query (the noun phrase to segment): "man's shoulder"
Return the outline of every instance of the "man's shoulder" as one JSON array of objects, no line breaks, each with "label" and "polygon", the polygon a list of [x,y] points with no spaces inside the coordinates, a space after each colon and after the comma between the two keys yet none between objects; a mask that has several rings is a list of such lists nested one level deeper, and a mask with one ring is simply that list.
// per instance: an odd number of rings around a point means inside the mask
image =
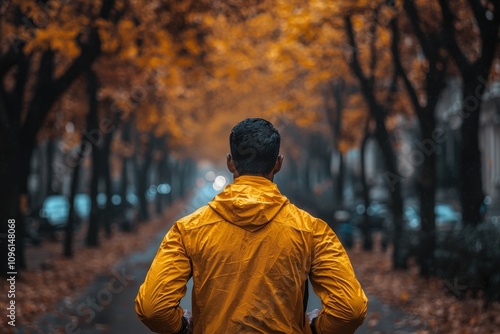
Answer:
[{"label": "man's shoulder", "polygon": [[276,216],[277,220],[291,227],[299,230],[306,231],[310,232],[314,230],[316,225],[320,219],[314,216],[310,213],[305,210],[298,207],[294,204],[288,202],[287,204],[277,217]]},{"label": "man's shoulder", "polygon": [[177,221],[177,224],[182,225],[185,230],[190,230],[202,227],[203,226],[216,223],[223,219],[218,215],[207,205],[205,205],[196,210],[192,213],[185,216],[181,218]]}]

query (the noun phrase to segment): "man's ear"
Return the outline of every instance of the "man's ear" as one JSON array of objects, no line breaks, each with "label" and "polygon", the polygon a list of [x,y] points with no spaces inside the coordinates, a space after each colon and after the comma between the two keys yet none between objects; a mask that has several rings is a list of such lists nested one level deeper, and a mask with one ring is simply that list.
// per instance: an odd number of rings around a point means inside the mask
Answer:
[{"label": "man's ear", "polygon": [[284,157],[282,156],[284,155],[278,155],[275,165],[273,169],[273,175],[278,173],[281,169]]},{"label": "man's ear", "polygon": [[234,174],[236,170],[233,159],[232,158],[231,154],[228,153],[226,156],[227,162],[227,167],[229,171],[233,174]]}]

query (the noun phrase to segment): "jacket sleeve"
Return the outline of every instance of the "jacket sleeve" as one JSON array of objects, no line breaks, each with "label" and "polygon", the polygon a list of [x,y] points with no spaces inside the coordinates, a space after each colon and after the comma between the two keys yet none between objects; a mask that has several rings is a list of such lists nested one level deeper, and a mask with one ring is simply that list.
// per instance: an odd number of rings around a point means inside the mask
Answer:
[{"label": "jacket sleeve", "polygon": [[135,302],[135,309],[141,321],[153,332],[166,334],[179,332],[182,325],[183,310],[180,306],[180,301],[186,292],[186,285],[191,276],[191,265],[184,246],[178,223],[175,223],[166,235],[163,240],[148,272],[144,282],[139,289]]},{"label": "jacket sleeve", "polygon": [[314,230],[314,248],[310,274],[310,278],[314,291],[320,298],[322,302],[322,309],[315,322],[317,333],[337,333],[342,334],[353,333],[362,324],[366,315],[368,299],[355,276],[351,263],[345,250],[334,232],[324,221],[317,219]]}]

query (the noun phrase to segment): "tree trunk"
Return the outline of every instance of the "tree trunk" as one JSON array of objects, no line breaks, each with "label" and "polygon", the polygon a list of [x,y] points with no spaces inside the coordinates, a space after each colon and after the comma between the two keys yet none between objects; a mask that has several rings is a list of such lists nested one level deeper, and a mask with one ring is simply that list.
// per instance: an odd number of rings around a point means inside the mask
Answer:
[{"label": "tree trunk", "polygon": [[482,103],[483,94],[486,87],[486,83],[481,81],[481,78],[487,78],[487,75],[478,76],[478,73],[472,73],[468,76],[463,78],[463,94],[464,108],[462,112],[463,120],[461,128],[460,167],[460,188],[462,211],[462,217],[465,224],[476,225],[481,222],[480,207],[484,197],[482,182],[482,171],[481,154],[479,146],[479,130],[480,110]]},{"label": "tree trunk", "polygon": [[[0,223],[0,254],[2,254],[0,261],[0,275],[5,276],[8,272],[12,271],[8,265],[8,222],[11,218],[16,220],[16,245],[22,242],[22,237],[20,229],[23,226],[17,225],[18,216],[19,198],[19,190],[16,183],[17,167],[16,163],[18,162],[17,155],[19,151],[17,138],[16,135],[17,131],[7,118],[4,102],[0,94],[0,200],[2,204],[0,206],[0,218],[2,219]],[[16,248],[16,270],[18,269],[17,262],[22,256],[19,249]]]},{"label": "tree trunk", "polygon": [[142,165],[139,167],[137,163],[137,184],[139,204],[139,212],[141,221],[147,221],[150,217],[148,207],[148,201],[146,195],[149,185],[149,172],[153,157],[153,152],[155,144],[155,140],[154,135],[149,135],[148,138],[147,143],[141,143],[146,146],[141,148],[146,152],[144,152]]},{"label": "tree trunk", "polygon": [[178,185],[177,187],[178,160],[174,159],[169,162],[170,167],[169,176],[168,174],[169,183],[171,186],[171,191],[169,195],[169,200],[172,204],[177,198],[177,191]]},{"label": "tree trunk", "polygon": [[127,188],[129,183],[128,178],[128,158],[123,156],[122,161],[122,167],[121,174],[120,189],[119,193],[122,200],[122,202],[127,200]]},{"label": "tree trunk", "polygon": [[127,190],[129,182],[128,178],[129,168],[128,164],[130,160],[126,157],[122,157],[122,166],[120,186],[120,192],[119,192],[121,200],[120,209],[121,207],[122,212],[120,213],[123,218],[120,223],[120,229],[125,232],[132,232],[133,216],[128,212],[131,212],[133,204],[129,202],[129,200],[127,197]]},{"label": "tree trunk", "polygon": [[386,171],[385,177],[390,194],[393,216],[393,234],[392,238],[393,246],[393,269],[407,269],[408,250],[406,249],[404,240],[403,239],[403,199],[401,193],[401,181],[397,167],[395,158],[395,154],[391,144],[390,138],[384,123],[381,119],[378,118],[375,133],[375,137],[381,149],[383,158],[385,163]]},{"label": "tree trunk", "polygon": [[[25,88],[27,81],[28,70],[31,57],[27,57],[21,54],[16,56],[17,58],[16,84],[12,93],[7,93],[4,88],[3,83],[0,87],[0,168],[0,197],[2,205],[0,207],[2,223],[0,221],[0,254],[7,254],[8,219],[16,219],[16,271],[26,267],[24,248],[24,226],[22,214],[19,209],[20,205],[22,179],[21,174],[22,155],[18,153],[22,151],[20,136],[21,124],[20,116],[25,95]],[[8,259],[4,255],[0,261],[1,270],[0,275],[6,275],[8,268]],[[0,67],[3,71],[2,63]]]},{"label": "tree trunk", "polygon": [[114,131],[108,131],[104,136],[103,146],[99,148],[100,161],[102,161],[102,165],[99,169],[105,185],[105,191],[107,200],[105,210],[102,212],[101,219],[104,223],[104,228],[106,238],[110,238],[112,234],[112,230],[111,225],[113,218],[114,210],[114,205],[111,200],[113,195],[112,182],[111,177],[110,164],[109,160],[111,151],[110,148],[113,136]]},{"label": "tree trunk", "polygon": [[[439,1],[442,17],[442,29],[444,33],[443,40],[450,54],[454,59],[457,67],[461,74],[463,85],[463,92],[462,96],[463,102],[461,133],[460,160],[460,193],[462,209],[462,217],[465,224],[476,226],[481,220],[480,207],[484,197],[482,182],[481,155],[478,136],[481,105],[484,93],[488,85],[488,79],[498,51],[498,36],[500,28],[500,7],[497,1],[483,3],[482,1],[468,1],[474,15],[473,19],[478,30],[478,35],[473,42],[478,42],[479,46],[474,61],[469,61],[467,53],[463,52],[456,37],[458,31],[455,24],[456,17],[448,1]],[[492,14],[490,17],[484,13]]]},{"label": "tree trunk", "polygon": [[402,229],[403,201],[401,193],[401,178],[398,172],[396,162],[396,157],[392,145],[389,134],[385,125],[385,119],[388,112],[377,100],[374,91],[373,72],[376,64],[376,60],[374,52],[372,52],[372,73],[368,78],[364,73],[360,63],[358,47],[356,41],[353,25],[350,17],[346,16],[344,20],[346,27],[349,43],[352,48],[352,54],[350,64],[349,64],[353,72],[360,81],[361,90],[369,108],[371,116],[376,121],[375,137],[381,149],[385,164],[386,172],[384,176],[391,196],[393,217],[393,265],[394,269],[406,269],[408,255],[403,246],[403,231]]},{"label": "tree trunk", "polygon": [[52,138],[47,141],[47,155],[46,157],[47,161],[46,168],[46,177],[47,183],[46,194],[50,195],[54,193],[53,177],[54,173],[53,165],[56,147],[55,139]]},{"label": "tree trunk", "polygon": [[[131,232],[132,230],[134,216],[131,212],[135,211],[131,208],[136,204],[129,202],[128,196],[129,185],[134,183],[130,179],[130,167],[131,159],[126,155],[122,157],[122,165],[120,186],[119,190],[119,194],[122,200],[121,203],[121,210],[123,210],[121,214],[123,218],[120,223],[120,227],[122,231],[127,232]],[[123,144],[130,147],[131,143],[131,121],[129,118],[122,126],[122,140]]]},{"label": "tree trunk", "polygon": [[90,187],[90,212],[89,221],[86,240],[86,244],[91,247],[99,245],[99,239],[100,213],[100,209],[97,202],[97,197],[99,193],[99,180],[100,176],[99,169],[100,162],[99,160],[100,156],[98,150],[98,148],[93,145],[92,154],[92,165]]},{"label": "tree trunk", "polygon": [[[436,147],[426,147],[422,145],[424,152],[421,152],[423,157],[423,162],[419,172],[417,187],[418,187],[420,207],[421,225],[419,240],[419,249],[418,256],[420,268],[420,275],[427,277],[433,274],[435,270],[435,258],[434,254],[436,246],[435,223],[435,214],[434,210],[435,204],[436,176]],[[423,131],[423,141],[431,140],[435,126],[434,121],[433,124],[428,124],[421,127]],[[433,141],[433,145],[437,145]]]},{"label": "tree trunk", "polygon": [[[166,183],[166,175],[168,171],[167,158],[163,158],[158,162],[157,167],[158,185]],[[163,211],[165,199],[166,194],[160,193],[158,192],[156,200],[156,213],[160,215]]]},{"label": "tree trunk", "polygon": [[[122,168],[121,175],[120,190],[120,194],[122,201],[126,201],[127,194],[127,190],[129,183],[129,159],[126,155],[122,159]],[[122,131],[122,142],[126,145],[131,146],[131,124],[129,120],[123,124]]]},{"label": "tree trunk", "polygon": [[421,136],[421,140],[416,150],[411,153],[410,159],[413,165],[420,166],[417,184],[419,195],[421,223],[420,229],[418,257],[421,275],[427,277],[433,274],[435,270],[435,257],[434,253],[436,248],[435,217],[436,165],[436,150],[441,141],[436,130],[435,110],[440,95],[445,86],[448,59],[441,51],[442,32],[426,32],[422,30],[416,6],[413,1],[404,1],[404,8],[422,49],[423,54],[427,61],[428,68],[425,72],[425,90],[426,100],[425,105],[421,102],[415,86],[409,78],[408,72],[403,66],[399,50],[400,42],[397,18],[391,19],[391,25],[393,37],[391,48],[396,71],[402,79],[419,121]]},{"label": "tree trunk", "polygon": [[363,249],[370,252],[373,248],[373,240],[370,226],[370,222],[368,214],[368,208],[370,204],[369,195],[370,190],[366,178],[366,159],[365,154],[368,141],[371,135],[368,131],[367,128],[362,142],[360,153],[361,163],[361,173],[362,195],[365,209],[363,213],[363,216],[361,224],[361,230],[363,241]]},{"label": "tree trunk", "polygon": [[343,208],[344,204],[344,189],[345,171],[345,167],[343,154],[339,151],[338,150],[339,161],[339,165],[337,179],[335,186],[335,202],[334,202],[338,208]]},{"label": "tree trunk", "polygon": [[74,206],[75,198],[78,188],[80,176],[80,172],[82,160],[82,153],[84,149],[83,143],[80,147],[79,152],[77,152],[77,158],[73,171],[69,201],[69,210],[68,219],[67,223],[65,227],[65,237],[63,251],[64,256],[69,258],[73,256],[73,236],[75,221],[77,219]]},{"label": "tree trunk", "polygon": [[143,166],[143,168],[140,168],[138,176],[138,183],[137,190],[138,188],[139,209],[140,219],[141,221],[145,221],[149,219],[148,201],[146,197],[147,185],[147,170],[146,166]]},{"label": "tree trunk", "polygon": [[[0,78],[2,82],[0,86],[0,199],[1,203],[0,208],[0,254],[2,254],[0,261],[0,275],[5,276],[12,271],[9,267],[8,255],[8,232],[9,228],[8,223],[10,219],[14,219],[16,229],[15,234],[16,246],[17,244],[15,255],[16,260],[15,269],[19,270],[25,267],[25,262],[23,242],[23,230],[22,217],[19,211],[19,206],[20,192],[18,180],[18,175],[21,162],[21,145],[19,136],[21,127],[20,120],[20,116],[24,99],[28,73],[28,65],[31,57],[27,57],[22,55],[16,55],[17,59],[16,84],[12,93],[8,93],[5,89],[3,84],[3,74]],[[0,67],[2,74],[8,71],[3,69],[5,64],[0,62]]]},{"label": "tree trunk", "polygon": [[187,159],[186,161],[185,159],[181,161],[180,166],[181,167],[178,174],[179,180],[179,194],[181,198],[185,198],[184,197],[186,193],[186,173],[188,166]]},{"label": "tree trunk", "polygon": [[167,170],[164,172],[166,172],[165,177],[166,183],[170,185],[170,191],[166,196],[166,201],[167,205],[169,205],[173,203],[173,186],[172,182],[174,166],[171,160],[170,159],[166,161]]},{"label": "tree trunk", "polygon": [[[18,219],[16,222],[17,243],[16,252],[18,254],[16,258],[17,264],[20,268],[26,268],[25,247],[24,239],[25,233],[25,229],[24,216],[28,208],[26,207],[29,196],[28,187],[28,178],[30,174],[31,166],[31,160],[36,143],[36,135],[41,127],[44,119],[50,108],[48,101],[42,98],[44,92],[47,93],[48,86],[46,89],[40,89],[31,102],[30,105],[26,122],[19,132],[19,141],[20,147],[16,157],[18,161],[17,170],[17,174],[19,190],[19,210]],[[39,84],[43,86],[43,80],[39,79]],[[28,115],[34,115],[31,117]]]},{"label": "tree trunk", "polygon": [[99,232],[99,209],[97,205],[97,201],[100,172],[100,161],[99,146],[102,145],[102,134],[99,128],[98,116],[97,112],[98,104],[97,100],[98,82],[95,73],[90,69],[86,72],[88,89],[89,113],[87,119],[87,129],[90,129],[85,133],[87,140],[91,143],[92,151],[92,164],[90,188],[90,213],[86,241],[86,245],[90,247],[94,247],[99,245],[99,240],[98,236]]},{"label": "tree trunk", "polygon": [[[311,158],[311,154],[307,159],[305,163],[303,174],[304,179],[304,183],[303,183],[305,191],[304,195],[305,195],[304,199],[309,198],[310,198],[310,194],[314,193],[313,192],[312,186],[310,180],[310,176],[309,176],[311,168],[312,156]],[[308,151],[311,152],[311,150],[308,146]],[[309,201],[306,202],[309,204]]]}]

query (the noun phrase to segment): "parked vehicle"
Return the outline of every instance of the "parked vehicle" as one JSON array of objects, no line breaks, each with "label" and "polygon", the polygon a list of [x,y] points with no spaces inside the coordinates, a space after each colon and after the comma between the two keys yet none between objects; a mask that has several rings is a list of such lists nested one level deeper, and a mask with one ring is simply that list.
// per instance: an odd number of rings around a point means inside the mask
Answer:
[{"label": "parked vehicle", "polygon": [[450,204],[442,203],[437,203],[435,207],[436,223],[436,229],[439,231],[452,231],[457,229],[461,227],[461,213],[457,212]]},{"label": "parked vehicle", "polygon": [[391,212],[388,204],[382,202],[372,201],[366,210],[364,203],[358,203],[353,206],[350,210],[352,217],[352,222],[356,227],[360,228],[364,221],[365,209],[368,216],[371,231],[378,230],[383,231],[387,230],[389,224],[391,220]]},{"label": "parked vehicle", "polygon": [[[61,195],[50,195],[45,198],[40,208],[31,214],[27,230],[28,238],[34,243],[40,243],[40,234],[47,234],[52,240],[56,238],[55,232],[65,229],[68,219],[70,206],[68,197]],[[137,219],[137,197],[134,192],[129,191],[124,201],[118,194],[114,194],[110,200],[111,207],[109,212],[110,221],[114,224],[118,224],[122,230],[127,231],[132,230],[134,223]],[[82,222],[89,219],[91,206],[90,196],[87,193],[75,194],[74,207],[76,219],[75,226],[76,229],[80,228]],[[98,209],[103,209],[106,205],[107,201],[106,194],[100,193],[97,198],[97,205]]]},{"label": "parked vehicle", "polygon": [[[454,209],[450,204],[437,202],[434,209],[435,215],[435,223],[437,232],[449,232],[457,229],[461,227],[461,214]],[[415,231],[420,230],[421,226],[421,218],[418,206],[407,205],[404,209],[404,213],[403,217],[406,224],[406,228],[411,231]]]},{"label": "parked vehicle", "polygon": [[40,210],[40,216],[42,219],[42,227],[46,228],[47,223],[51,227],[60,228],[64,227],[67,221],[69,210],[69,202],[66,196],[60,195],[49,195],[43,202],[42,206]]},{"label": "parked vehicle", "polygon": [[[63,195],[50,195],[45,198],[39,211],[40,223],[39,221],[37,234],[47,234],[51,239],[55,240],[56,238],[55,232],[59,231],[64,229],[68,221],[69,211],[70,207],[68,198]],[[74,207],[76,220],[75,225],[76,230],[80,227],[83,220],[88,218],[90,211],[90,200],[88,194],[75,194]]]},{"label": "parked vehicle", "polygon": [[[64,228],[67,222],[70,208],[68,197],[61,195],[49,195],[43,202],[40,212],[40,216],[44,222],[55,228]],[[78,221],[88,218],[90,211],[90,197],[86,194],[75,194],[74,207]]]},{"label": "parked vehicle", "polygon": [[[437,202],[434,209],[435,215],[435,229],[436,241],[438,244],[442,244],[450,234],[457,232],[461,229],[461,214],[454,209],[453,206],[447,203]],[[404,208],[403,214],[405,233],[408,239],[408,243],[414,254],[418,253],[418,249],[420,244],[419,235],[421,228],[421,217],[418,205],[412,204],[414,205],[406,205]]]}]

